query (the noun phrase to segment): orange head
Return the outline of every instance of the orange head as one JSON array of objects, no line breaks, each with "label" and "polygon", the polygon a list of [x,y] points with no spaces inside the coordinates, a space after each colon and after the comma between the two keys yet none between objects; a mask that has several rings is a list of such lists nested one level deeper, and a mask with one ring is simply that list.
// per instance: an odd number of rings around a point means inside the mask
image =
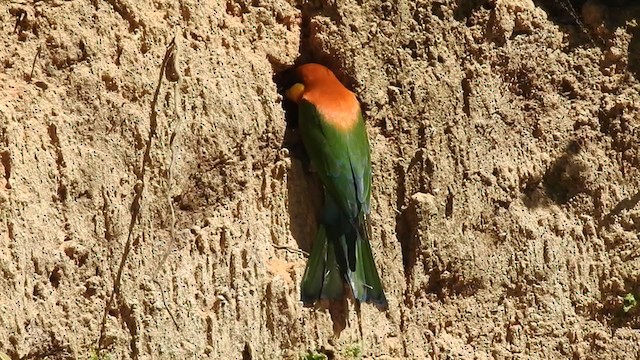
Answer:
[{"label": "orange head", "polygon": [[358,120],[360,108],[359,104],[354,94],[345,87],[337,78],[332,71],[322,65],[312,63],[308,63],[297,68],[296,72],[301,82],[295,84],[286,91],[286,96],[297,103],[303,100],[308,102],[315,106],[319,113],[322,114],[326,121],[337,128],[343,130],[350,130]]}]

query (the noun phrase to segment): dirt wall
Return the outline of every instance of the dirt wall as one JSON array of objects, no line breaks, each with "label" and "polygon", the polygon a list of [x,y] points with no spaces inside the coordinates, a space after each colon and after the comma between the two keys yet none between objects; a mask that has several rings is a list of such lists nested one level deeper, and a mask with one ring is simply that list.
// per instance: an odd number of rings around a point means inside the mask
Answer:
[{"label": "dirt wall", "polygon": [[[324,355],[330,358],[421,359],[607,359],[640,357],[640,312],[624,296],[640,297],[640,152],[640,7],[632,1],[461,0],[288,2],[283,0],[213,1],[3,1],[0,9],[0,349],[12,359],[298,359]],[[329,65],[361,100],[371,141],[374,178],[372,201],[372,244],[390,305],[387,313],[368,305],[306,308],[299,302],[299,286],[321,203],[320,184],[304,164],[301,148],[278,91],[277,74],[294,64],[315,60]]]}]

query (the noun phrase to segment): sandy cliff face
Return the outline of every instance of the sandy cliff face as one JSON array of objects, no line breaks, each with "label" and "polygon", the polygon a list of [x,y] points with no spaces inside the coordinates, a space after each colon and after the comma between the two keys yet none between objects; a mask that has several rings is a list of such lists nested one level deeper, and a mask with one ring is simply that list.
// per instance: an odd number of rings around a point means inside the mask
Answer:
[{"label": "sandy cliff face", "polygon": [[[0,349],[14,359],[171,359],[204,358],[235,359],[297,358],[318,351],[331,358],[544,359],[607,359],[640,357],[639,309],[623,312],[623,295],[640,296],[640,139],[640,7],[632,2],[496,0],[286,2],[282,1],[57,1],[1,3],[0,14]],[[299,282],[315,231],[315,217],[321,204],[319,184],[302,163],[294,129],[286,130],[285,113],[274,75],[298,61],[314,60],[330,65],[362,101],[372,146],[374,185],[372,204],[373,247],[391,308],[384,314],[367,305],[332,310],[303,308],[299,301]]]}]

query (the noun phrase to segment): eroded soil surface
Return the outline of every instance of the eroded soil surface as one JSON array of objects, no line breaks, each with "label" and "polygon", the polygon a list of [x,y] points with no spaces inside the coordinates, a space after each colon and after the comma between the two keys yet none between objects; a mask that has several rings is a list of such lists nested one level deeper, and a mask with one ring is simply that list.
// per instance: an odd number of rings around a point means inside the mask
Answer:
[{"label": "eroded soil surface", "polygon": [[[629,293],[640,299],[640,6],[633,1],[525,0],[324,1],[245,0],[210,1],[56,0],[48,1],[3,1],[0,7],[0,350],[13,359],[298,359],[318,352],[335,359],[607,359],[640,357],[640,311],[622,298]],[[372,245],[391,307],[385,314],[368,305],[306,308],[299,302],[299,285],[322,201],[319,182],[305,164],[304,155],[274,79],[294,63],[319,61],[330,66],[361,100],[371,141],[374,175],[372,202]]]}]

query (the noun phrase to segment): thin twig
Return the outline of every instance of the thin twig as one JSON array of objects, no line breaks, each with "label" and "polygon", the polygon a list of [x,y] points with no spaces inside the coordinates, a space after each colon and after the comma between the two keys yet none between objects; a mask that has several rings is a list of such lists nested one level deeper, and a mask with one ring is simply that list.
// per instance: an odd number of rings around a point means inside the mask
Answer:
[{"label": "thin twig", "polygon": [[176,241],[175,226],[176,221],[175,216],[175,211],[171,195],[171,191],[173,180],[175,159],[177,154],[176,143],[176,139],[183,120],[183,115],[181,110],[180,101],[179,90],[181,82],[181,75],[179,66],[180,44],[180,28],[176,27],[174,37],[169,45],[170,57],[167,65],[168,67],[166,76],[169,80],[174,82],[174,110],[176,117],[176,124],[172,131],[170,138],[170,143],[171,157],[168,172],[166,199],[170,209],[171,220],[170,225],[170,241],[163,254],[153,273],[154,278],[158,274],[166,261]]},{"label": "thin twig", "polygon": [[162,298],[163,304],[176,328],[176,329],[180,330],[180,327],[177,322],[171,311],[169,311],[168,305],[166,301],[164,292],[162,288],[159,283],[158,284],[160,287],[161,294]]},{"label": "thin twig", "polygon": [[99,351],[103,349],[103,344],[106,333],[106,321],[109,310],[113,303],[116,293],[119,295],[122,275],[128,256],[132,246],[132,236],[135,225],[140,212],[140,205],[145,184],[144,180],[147,167],[151,160],[150,155],[152,140],[156,134],[157,126],[157,117],[156,108],[162,82],[162,78],[166,68],[171,52],[171,48],[168,48],[166,52],[161,66],[160,73],[157,85],[151,105],[150,122],[150,129],[142,162],[137,181],[134,187],[135,194],[130,208],[131,214],[127,238],[111,293],[105,307],[103,317],[101,322],[100,335],[97,347]]},{"label": "thin twig", "polygon": [[571,15],[576,23],[580,28],[583,33],[584,34],[588,37],[591,43],[594,47],[597,46],[593,38],[590,33],[587,29],[577,13],[570,1],[566,0],[563,0],[559,1],[560,5]]},{"label": "thin twig", "polygon": [[[167,259],[176,242],[175,223],[176,223],[174,206],[171,196],[171,190],[173,182],[174,166],[177,152],[176,141],[177,136],[184,118],[181,105],[180,97],[181,73],[179,66],[181,29],[176,27],[174,33],[174,37],[168,47],[169,56],[167,62],[167,66],[165,74],[168,80],[174,82],[174,112],[176,116],[176,123],[172,131],[170,138],[170,143],[171,157],[168,169],[166,199],[170,209],[171,218],[170,227],[170,240],[160,260],[156,266],[153,273],[154,281],[160,289],[164,307],[177,330],[180,330],[180,326],[167,303],[162,285],[156,278]],[[186,338],[179,332],[184,341],[192,345],[194,344]]]},{"label": "thin twig", "polygon": [[30,82],[32,80],[36,62],[40,54],[42,49],[41,45],[39,45],[37,49],[36,53],[33,60],[31,69],[30,74],[28,80]]},{"label": "thin twig", "polygon": [[285,250],[294,253],[299,254],[303,254],[303,255],[308,257],[309,255],[309,253],[303,250],[295,248],[288,246],[284,246],[274,245],[273,247],[276,249],[281,250]]}]

